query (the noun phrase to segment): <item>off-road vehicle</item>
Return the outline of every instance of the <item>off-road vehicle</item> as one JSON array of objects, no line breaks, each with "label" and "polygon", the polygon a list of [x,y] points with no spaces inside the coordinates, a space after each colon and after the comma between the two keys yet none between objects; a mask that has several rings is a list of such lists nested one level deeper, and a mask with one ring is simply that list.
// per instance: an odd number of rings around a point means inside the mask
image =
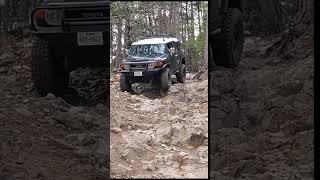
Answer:
[{"label": "off-road vehicle", "polygon": [[68,86],[70,70],[71,71],[79,67],[84,67],[107,66],[109,62],[109,37],[110,17],[109,13],[110,9],[110,1],[102,0],[44,0],[36,2],[38,3],[31,13],[30,22],[33,33],[32,46],[32,59],[31,63],[32,77],[35,87],[41,95],[45,95],[50,92],[59,95],[63,95]]},{"label": "off-road vehicle", "polygon": [[232,68],[237,66],[240,61],[242,53],[243,48],[244,36],[244,29],[242,13],[243,7],[243,0],[214,0],[209,3],[209,24],[210,54],[210,65],[213,65],[213,63],[220,66],[230,67]]},{"label": "off-road vehicle", "polygon": [[172,84],[172,75],[176,75],[178,82],[184,83],[186,78],[186,62],[184,52],[181,48],[181,43],[177,38],[171,37],[167,35],[148,35],[141,38],[137,42],[132,43],[128,51],[128,57],[119,65],[120,77],[120,87],[122,91],[131,91],[131,87],[133,83],[150,83],[160,84],[161,90],[168,90]]}]

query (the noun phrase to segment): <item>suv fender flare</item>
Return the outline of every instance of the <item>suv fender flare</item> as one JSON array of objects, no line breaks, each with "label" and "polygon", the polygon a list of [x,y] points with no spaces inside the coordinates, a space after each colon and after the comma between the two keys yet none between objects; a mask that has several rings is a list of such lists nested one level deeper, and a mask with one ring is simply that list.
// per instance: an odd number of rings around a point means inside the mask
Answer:
[{"label": "suv fender flare", "polygon": [[164,65],[163,64],[162,68],[169,68],[170,67],[170,63],[168,63]]},{"label": "suv fender flare", "polygon": [[242,12],[243,12],[244,6],[244,1],[242,0],[238,1],[240,0],[225,0],[222,5],[224,10],[225,11],[230,8],[233,8],[238,9]]},{"label": "suv fender flare", "polygon": [[187,65],[186,64],[186,58],[187,57],[183,56],[180,61],[180,65],[183,64]]}]

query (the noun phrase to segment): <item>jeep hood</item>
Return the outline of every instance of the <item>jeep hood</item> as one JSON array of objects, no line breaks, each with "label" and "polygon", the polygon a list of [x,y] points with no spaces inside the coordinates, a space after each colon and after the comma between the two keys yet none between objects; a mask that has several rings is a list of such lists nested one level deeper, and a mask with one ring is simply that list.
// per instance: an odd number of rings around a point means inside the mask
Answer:
[{"label": "jeep hood", "polygon": [[151,57],[139,56],[134,56],[130,55],[124,60],[127,62],[135,62],[150,61],[156,61],[160,59],[164,59],[169,55],[164,54],[160,56]]}]

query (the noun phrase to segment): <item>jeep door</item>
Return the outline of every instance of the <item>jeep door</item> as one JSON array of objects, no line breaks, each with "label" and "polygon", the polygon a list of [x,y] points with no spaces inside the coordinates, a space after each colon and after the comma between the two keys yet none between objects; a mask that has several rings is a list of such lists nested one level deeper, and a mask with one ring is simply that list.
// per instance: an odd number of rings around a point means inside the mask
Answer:
[{"label": "jeep door", "polygon": [[181,63],[182,55],[181,45],[180,42],[176,42],[174,43],[176,50],[177,54],[176,55],[176,60],[177,66],[176,69],[177,67],[176,71],[179,71]]},{"label": "jeep door", "polygon": [[[167,43],[167,46],[169,50],[170,54],[170,69],[171,73],[175,73],[178,65],[177,64],[177,51],[174,45],[174,43],[170,42],[171,43]],[[171,48],[174,48],[174,52],[172,54]]]}]

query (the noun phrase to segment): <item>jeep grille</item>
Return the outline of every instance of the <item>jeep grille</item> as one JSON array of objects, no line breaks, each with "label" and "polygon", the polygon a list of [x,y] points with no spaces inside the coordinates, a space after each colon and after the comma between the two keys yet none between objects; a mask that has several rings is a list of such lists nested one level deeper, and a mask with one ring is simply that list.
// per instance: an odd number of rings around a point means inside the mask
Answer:
[{"label": "jeep grille", "polygon": [[109,13],[110,9],[106,7],[80,7],[78,8],[69,8],[65,10],[65,17],[64,22],[73,23],[77,24],[77,22],[81,24],[81,22],[89,22],[100,24],[106,24],[109,20]]},{"label": "jeep grille", "polygon": [[146,69],[147,68],[147,64],[131,64],[130,67],[130,69]]}]

